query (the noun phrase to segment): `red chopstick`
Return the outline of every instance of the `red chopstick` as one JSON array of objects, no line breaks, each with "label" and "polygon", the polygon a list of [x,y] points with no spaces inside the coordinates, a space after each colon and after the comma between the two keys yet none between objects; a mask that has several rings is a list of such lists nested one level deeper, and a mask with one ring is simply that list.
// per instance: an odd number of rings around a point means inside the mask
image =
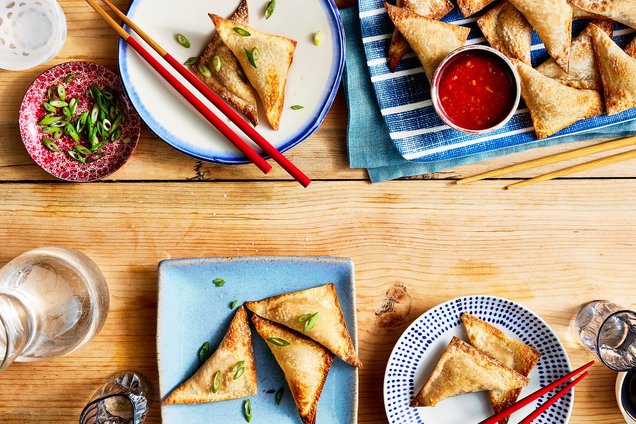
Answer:
[{"label": "red chopstick", "polygon": [[536,418],[540,415],[554,403],[568,392],[585,377],[589,374],[587,371],[570,383],[563,389],[550,399],[521,421],[519,424],[529,424]]},{"label": "red chopstick", "polygon": [[[524,407],[535,400],[559,386],[571,378],[577,375],[594,364],[594,360],[562,377],[545,387],[540,389],[524,398],[516,402],[516,403],[494,415],[480,422],[479,424],[495,424],[502,419],[511,415],[511,414]],[[575,382],[578,383],[579,379]]]},{"label": "red chopstick", "polygon": [[[122,12],[108,0],[104,0],[105,4],[112,10],[177,71],[187,80],[250,138],[302,185],[306,187],[311,183],[310,179],[273,146],[247,122],[240,117],[234,110],[225,103],[206,85],[202,82],[134,23]],[[86,0],[128,43],[145,58],[144,54],[139,51],[141,47],[137,42],[134,46],[130,40],[130,35],[113,20],[92,0]],[[241,150],[251,161],[253,155],[260,156],[252,150],[252,156]],[[156,69],[156,64],[149,62]],[[232,131],[223,123],[228,131]]]},{"label": "red chopstick", "polygon": [[278,163],[292,176],[301,184],[306,187],[311,183],[310,179],[273,146],[247,122],[243,118],[224,102],[208,87],[149,36],[113,4],[108,0],[102,1],[159,54],[176,70],[184,77],[201,93],[258,145],[265,153],[271,157]]}]

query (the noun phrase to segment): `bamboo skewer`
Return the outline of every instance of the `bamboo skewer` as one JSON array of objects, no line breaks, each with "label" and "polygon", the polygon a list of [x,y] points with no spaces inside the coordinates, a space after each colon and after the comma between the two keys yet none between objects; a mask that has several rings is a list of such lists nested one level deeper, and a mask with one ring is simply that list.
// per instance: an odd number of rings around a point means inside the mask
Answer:
[{"label": "bamboo skewer", "polygon": [[[556,154],[505,167],[500,169],[490,171],[470,177],[461,179],[456,182],[458,184],[463,184],[497,176],[541,166],[575,158],[633,145],[636,145],[636,136],[633,136],[581,148],[566,152]],[[586,169],[579,169],[582,171]]]},{"label": "bamboo skewer", "polygon": [[636,158],[636,150],[632,150],[627,152],[626,152],[577,165],[560,170],[552,172],[533,178],[509,185],[505,189],[514,189],[523,187],[535,183],[569,175],[575,173],[597,168],[609,165]]},{"label": "bamboo skewer", "polygon": [[268,155],[272,158],[302,185],[306,187],[311,183],[310,179],[273,146],[236,112],[226,104],[206,85],[180,63],[114,5],[108,0],[102,1],[124,22],[131,28],[147,43],[190,83],[248,136]]}]

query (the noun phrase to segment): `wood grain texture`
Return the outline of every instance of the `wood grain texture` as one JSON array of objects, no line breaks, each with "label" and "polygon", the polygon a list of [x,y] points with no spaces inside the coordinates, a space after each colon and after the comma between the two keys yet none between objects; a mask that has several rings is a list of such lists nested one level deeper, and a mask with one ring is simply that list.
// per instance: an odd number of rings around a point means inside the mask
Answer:
[{"label": "wood grain texture", "polygon": [[[633,283],[636,249],[636,198],[623,195],[636,189],[636,181],[585,181],[586,190],[572,190],[572,181],[557,181],[511,193],[500,190],[504,182],[480,182],[477,187],[458,187],[444,181],[400,181],[372,187],[363,182],[317,182],[307,192],[292,182],[175,183],[3,184],[0,208],[1,265],[29,248],[45,245],[64,245],[80,249],[92,257],[104,271],[112,293],[112,308],[104,329],[94,342],[68,357],[41,363],[15,364],[0,376],[0,423],[74,422],[88,397],[111,372],[129,368],[139,369],[157,383],[155,359],[156,266],[161,259],[191,257],[253,255],[327,255],[353,258],[356,269],[361,369],[360,423],[386,423],[381,396],[383,370],[395,341],[410,322],[434,305],[461,295],[490,294],[512,299],[537,312],[559,334],[575,366],[593,358],[570,334],[570,321],[580,304],[594,298],[606,298],[625,305],[636,302],[636,287]],[[595,423],[618,424],[622,423],[613,395],[615,374],[598,364],[576,392],[572,424]],[[159,423],[158,407],[155,402],[149,423]]]}]

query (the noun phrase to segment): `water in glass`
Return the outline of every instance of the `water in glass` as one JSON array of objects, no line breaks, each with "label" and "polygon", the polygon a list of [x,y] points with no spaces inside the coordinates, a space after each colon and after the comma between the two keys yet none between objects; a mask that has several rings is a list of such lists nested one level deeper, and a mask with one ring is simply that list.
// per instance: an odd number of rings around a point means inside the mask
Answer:
[{"label": "water in glass", "polygon": [[35,361],[69,354],[91,340],[101,329],[106,319],[109,305],[109,293],[103,274],[92,260],[82,253],[72,249],[57,247],[48,247],[30,251],[14,259],[0,270],[0,369],[14,361]]}]

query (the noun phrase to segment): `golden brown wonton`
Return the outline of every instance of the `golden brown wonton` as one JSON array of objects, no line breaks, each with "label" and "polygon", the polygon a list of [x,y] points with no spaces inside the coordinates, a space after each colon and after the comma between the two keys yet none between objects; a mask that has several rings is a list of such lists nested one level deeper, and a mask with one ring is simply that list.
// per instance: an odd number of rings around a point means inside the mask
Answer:
[{"label": "golden brown wonton", "polygon": [[[397,6],[432,19],[440,19],[450,12],[454,7],[450,0],[397,0]],[[389,57],[388,66],[393,73],[404,56],[410,49],[408,42],[396,28],[394,30],[389,50]]]},{"label": "golden brown wonton", "polygon": [[515,58],[525,63],[530,64],[531,58],[531,39],[533,30],[531,26],[522,14],[507,0],[504,0],[481,17],[477,22],[485,37],[492,47],[497,49],[510,58]]},{"label": "golden brown wonton", "polygon": [[570,0],[571,4],[588,12],[594,13],[622,23],[633,28],[636,28],[636,1],[632,0]]}]

